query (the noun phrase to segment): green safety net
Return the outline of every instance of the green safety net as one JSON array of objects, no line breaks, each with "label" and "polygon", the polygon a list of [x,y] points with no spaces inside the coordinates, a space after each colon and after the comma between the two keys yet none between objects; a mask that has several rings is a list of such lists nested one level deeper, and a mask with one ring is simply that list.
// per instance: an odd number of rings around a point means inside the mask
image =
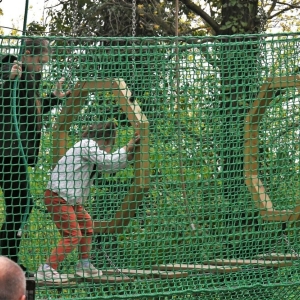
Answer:
[{"label": "green safety net", "polygon": [[[22,37],[3,36],[0,43],[1,63],[0,183],[2,189],[0,205],[1,252],[35,274],[35,299],[298,299],[300,278],[298,253],[300,249],[298,241],[300,212],[299,136],[300,132],[299,88],[300,36],[296,34],[165,38],[80,38],[48,37],[52,50],[48,61],[44,54],[50,48],[37,37],[27,37],[22,46]],[[22,77],[14,77],[11,73],[22,47],[31,54],[22,56]],[[136,132],[141,135],[140,146],[125,148]],[[57,267],[52,251],[60,244],[60,261]],[[47,262],[59,272],[52,278],[49,269],[40,267]],[[87,199],[82,206],[93,222],[79,215],[82,199]],[[90,264],[78,268],[78,259],[88,257]],[[56,83],[61,77],[65,78],[60,91],[56,91]],[[91,265],[103,273],[91,274]],[[52,194],[45,197],[46,188],[52,189]],[[38,66],[45,63],[40,76]],[[133,161],[131,155],[126,150],[136,152]],[[67,227],[75,222],[80,223],[71,229]],[[90,252],[86,246],[92,237]],[[78,217],[71,222],[75,212]]]}]

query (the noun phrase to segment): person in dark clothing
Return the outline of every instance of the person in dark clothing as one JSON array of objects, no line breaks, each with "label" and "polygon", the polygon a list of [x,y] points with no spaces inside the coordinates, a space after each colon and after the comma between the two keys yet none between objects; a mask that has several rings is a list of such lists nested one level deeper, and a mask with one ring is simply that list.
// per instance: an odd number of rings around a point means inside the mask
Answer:
[{"label": "person in dark clothing", "polygon": [[[55,106],[61,103],[62,99],[69,95],[70,91],[64,94],[61,90],[64,78],[61,78],[57,84],[55,91],[45,98],[40,98],[39,91],[40,84],[42,77],[42,71],[43,65],[47,64],[51,53],[51,49],[48,41],[44,39],[26,39],[22,47],[22,56],[21,61],[17,61],[16,57],[12,55],[7,55],[2,59],[0,75],[2,82],[0,82],[0,186],[4,195],[5,205],[5,218],[0,233],[0,250],[2,255],[8,257],[18,264],[18,255],[21,238],[18,233],[22,223],[22,218],[26,211],[27,207],[28,195],[27,166],[33,167],[37,164],[40,143],[42,122],[42,115],[47,113]],[[18,76],[16,95],[16,114],[18,126],[18,131],[15,125],[13,107],[13,98],[14,82]],[[19,131],[24,157],[21,153],[18,135]],[[26,272],[26,267],[20,264],[21,268]],[[32,208],[32,202],[29,208],[29,214]]]}]

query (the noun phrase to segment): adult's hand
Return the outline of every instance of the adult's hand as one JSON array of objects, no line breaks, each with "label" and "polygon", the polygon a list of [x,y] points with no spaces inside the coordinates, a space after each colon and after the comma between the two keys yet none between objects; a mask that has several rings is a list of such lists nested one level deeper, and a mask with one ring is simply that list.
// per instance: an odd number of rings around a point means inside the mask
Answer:
[{"label": "adult's hand", "polygon": [[21,77],[22,73],[22,62],[18,61],[14,61],[13,63],[14,63],[11,69],[10,75],[10,79],[15,79],[17,76]]}]

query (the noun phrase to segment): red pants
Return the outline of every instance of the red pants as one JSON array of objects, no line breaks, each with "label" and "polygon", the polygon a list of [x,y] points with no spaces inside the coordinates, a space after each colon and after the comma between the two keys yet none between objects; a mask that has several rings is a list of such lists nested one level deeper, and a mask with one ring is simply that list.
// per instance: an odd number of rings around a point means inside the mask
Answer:
[{"label": "red pants", "polygon": [[68,254],[78,246],[79,256],[80,259],[84,259],[89,258],[91,247],[93,231],[93,222],[90,216],[81,205],[76,205],[74,206],[68,205],[66,201],[50,190],[45,190],[45,204],[49,213],[50,213],[55,224],[60,231],[62,238],[55,249],[52,252],[46,263],[56,270],[60,262],[64,260],[67,254]]}]

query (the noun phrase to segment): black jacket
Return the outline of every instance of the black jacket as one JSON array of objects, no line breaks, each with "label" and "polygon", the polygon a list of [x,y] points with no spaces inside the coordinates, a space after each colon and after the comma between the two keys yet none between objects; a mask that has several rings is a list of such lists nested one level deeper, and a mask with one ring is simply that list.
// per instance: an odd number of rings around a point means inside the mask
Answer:
[{"label": "black jacket", "polygon": [[[42,75],[41,73],[37,73],[34,78],[26,70],[26,65],[22,65],[22,75],[18,82],[18,88],[16,94],[16,107],[17,117],[22,145],[25,155],[27,158],[28,165],[33,166],[37,163],[40,143],[41,134],[39,120],[41,120],[43,116],[39,116],[36,104],[36,99],[40,98],[41,104],[41,112],[44,114],[50,111],[52,107],[60,103],[60,101],[53,93],[49,97],[43,98],[39,97],[39,88]],[[0,82],[0,155],[1,161],[7,157],[20,156],[21,154],[18,143],[18,137],[15,129],[13,115],[13,98],[14,80],[9,79],[11,69],[13,62],[18,59],[11,55],[9,55],[2,58],[0,74],[1,81]]]}]

